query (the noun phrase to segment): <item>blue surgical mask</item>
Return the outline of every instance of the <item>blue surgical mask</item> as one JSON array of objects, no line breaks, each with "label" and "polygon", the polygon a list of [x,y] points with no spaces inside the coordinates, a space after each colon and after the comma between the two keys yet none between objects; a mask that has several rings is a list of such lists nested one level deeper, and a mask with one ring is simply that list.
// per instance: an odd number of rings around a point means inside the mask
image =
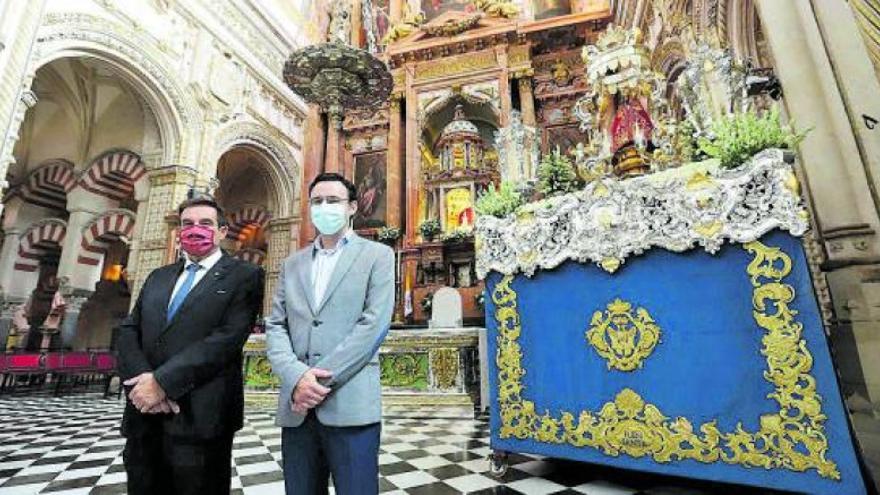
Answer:
[{"label": "blue surgical mask", "polygon": [[347,203],[334,204],[322,203],[322,204],[311,206],[310,211],[310,217],[312,222],[318,231],[323,235],[333,235],[339,232],[345,225],[347,221],[346,215]]}]

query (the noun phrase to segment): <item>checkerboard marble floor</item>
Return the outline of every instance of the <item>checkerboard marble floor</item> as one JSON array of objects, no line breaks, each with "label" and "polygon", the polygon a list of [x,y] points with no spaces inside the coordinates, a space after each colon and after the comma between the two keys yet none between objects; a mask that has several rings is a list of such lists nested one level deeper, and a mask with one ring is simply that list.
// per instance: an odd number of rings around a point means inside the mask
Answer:
[{"label": "checkerboard marble floor", "polygon": [[[488,476],[488,423],[482,419],[474,419],[472,412],[452,409],[415,409],[388,407],[385,414],[380,460],[380,491],[389,494],[445,495],[462,493],[543,495],[552,493],[601,495],[732,494],[763,493],[736,487],[719,487],[682,480],[600,468],[595,466],[513,455],[506,475],[500,481]],[[117,432],[123,403],[114,399],[102,399],[97,393],[83,393],[58,398],[44,395],[0,396],[0,495],[51,493],[56,494],[125,494],[125,476],[121,454],[124,441]],[[232,493],[243,494],[282,494],[283,488],[280,430],[274,426],[272,411],[252,410],[247,413],[246,425],[234,440]]]}]

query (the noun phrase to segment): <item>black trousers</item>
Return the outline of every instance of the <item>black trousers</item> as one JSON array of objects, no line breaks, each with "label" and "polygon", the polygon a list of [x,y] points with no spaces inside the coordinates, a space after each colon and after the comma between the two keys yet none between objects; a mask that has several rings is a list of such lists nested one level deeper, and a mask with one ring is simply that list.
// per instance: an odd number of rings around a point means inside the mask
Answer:
[{"label": "black trousers", "polygon": [[218,438],[206,440],[183,438],[158,433],[128,438],[123,453],[123,458],[127,475],[128,495],[229,495],[231,480],[231,453],[234,433]]}]

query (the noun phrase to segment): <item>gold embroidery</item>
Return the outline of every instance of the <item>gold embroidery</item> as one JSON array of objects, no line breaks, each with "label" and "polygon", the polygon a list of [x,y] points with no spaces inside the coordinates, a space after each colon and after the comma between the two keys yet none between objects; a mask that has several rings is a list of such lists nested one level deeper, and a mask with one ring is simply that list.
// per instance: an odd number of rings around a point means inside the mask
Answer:
[{"label": "gold embroidery", "polygon": [[642,367],[644,361],[652,352],[659,340],[660,330],[647,310],[640,308],[633,309],[632,304],[618,298],[608,304],[606,312],[597,311],[593,314],[590,327],[586,333],[587,342],[607,361],[607,366],[621,371],[631,371]]},{"label": "gold embroidery", "polygon": [[802,324],[795,320],[797,312],[787,306],[795,297],[794,288],[782,281],[791,271],[791,259],[781,249],[767,246],[757,241],[743,245],[755,258],[746,268],[753,287],[753,313],[755,321],[765,331],[761,352],[769,364],[764,376],[776,389],[768,396],[779,404],[779,411],[760,416],[758,432],[747,432],[741,423],[730,433],[720,433],[714,420],[700,425],[698,434],[690,421],[682,417],[671,419],[630,389],[623,389],[613,401],[603,405],[599,412],[581,411],[577,416],[564,410],[557,418],[547,410],[539,415],[535,403],[524,398],[522,350],[518,340],[522,332],[516,293],[511,287],[513,276],[506,276],[497,284],[492,294],[498,327],[496,363],[498,368],[498,400],[501,420],[500,437],[594,448],[609,456],[629,455],[635,457],[649,456],[658,463],[689,459],[705,463],[722,462],[746,467],[781,468],[802,472],[814,469],[822,477],[839,480],[841,475],[835,463],[826,458],[828,443],[823,424],[826,418],[821,409],[821,398],[816,390],[815,380],[810,374],[812,358],[802,337]]}]

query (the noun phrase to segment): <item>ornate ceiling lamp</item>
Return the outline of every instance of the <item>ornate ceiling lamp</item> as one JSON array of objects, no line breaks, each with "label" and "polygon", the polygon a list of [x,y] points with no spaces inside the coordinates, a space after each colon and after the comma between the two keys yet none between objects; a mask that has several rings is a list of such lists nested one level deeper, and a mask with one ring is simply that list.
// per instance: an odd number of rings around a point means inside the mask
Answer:
[{"label": "ornate ceiling lamp", "polygon": [[341,133],[344,111],[356,108],[382,105],[388,98],[394,84],[386,64],[365,50],[355,48],[343,43],[331,42],[308,46],[294,52],[285,63],[283,75],[285,83],[307,102],[318,105],[328,116],[327,152],[325,162],[325,171],[338,171]]}]

